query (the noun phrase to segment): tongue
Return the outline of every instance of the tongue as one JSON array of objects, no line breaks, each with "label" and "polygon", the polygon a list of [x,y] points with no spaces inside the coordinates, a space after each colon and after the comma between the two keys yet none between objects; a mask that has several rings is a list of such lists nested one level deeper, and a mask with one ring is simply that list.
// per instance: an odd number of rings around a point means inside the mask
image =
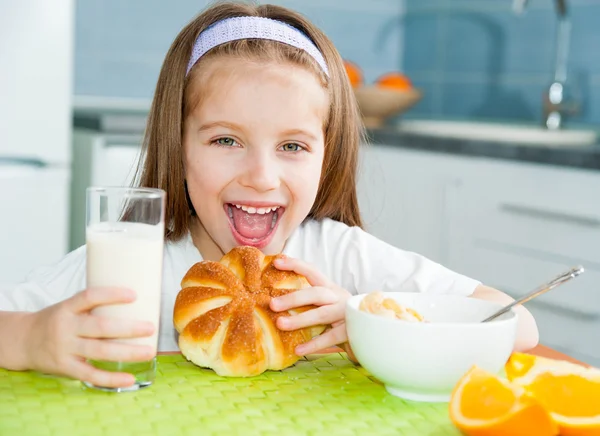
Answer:
[{"label": "tongue", "polygon": [[235,207],[231,207],[233,215],[233,224],[238,233],[245,238],[252,239],[261,239],[266,237],[271,230],[271,225],[273,218],[274,211],[263,215],[255,213],[256,214],[250,214],[242,210]]}]

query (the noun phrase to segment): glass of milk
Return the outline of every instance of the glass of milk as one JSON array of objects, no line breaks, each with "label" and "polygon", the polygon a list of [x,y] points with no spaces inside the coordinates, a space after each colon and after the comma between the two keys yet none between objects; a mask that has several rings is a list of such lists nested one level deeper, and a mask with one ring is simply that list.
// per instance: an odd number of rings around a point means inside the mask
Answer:
[{"label": "glass of milk", "polygon": [[155,326],[154,335],[147,337],[128,339],[103,339],[127,343],[149,345],[155,349],[155,356],[152,360],[144,362],[122,362],[88,361],[93,365],[103,370],[132,373],[136,379],[135,384],[125,388],[113,388],[84,384],[89,387],[107,391],[117,392],[137,390],[152,384],[156,373],[156,356],[160,312],[164,239],[165,192],[159,189],[118,187],[92,187],[87,189],[86,264],[87,287],[122,287],[134,290],[138,296],[133,303],[100,306],[94,309],[91,313],[104,317],[133,319],[153,322]]}]

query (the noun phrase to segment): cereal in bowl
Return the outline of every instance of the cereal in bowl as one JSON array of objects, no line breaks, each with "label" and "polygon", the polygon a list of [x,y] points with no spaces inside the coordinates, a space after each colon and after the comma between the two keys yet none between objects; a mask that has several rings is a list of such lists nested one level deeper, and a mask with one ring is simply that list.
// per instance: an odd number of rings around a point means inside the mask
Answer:
[{"label": "cereal in bowl", "polygon": [[426,322],[423,316],[414,310],[403,306],[399,304],[394,300],[390,298],[385,298],[383,293],[379,291],[374,291],[364,297],[361,301],[359,306],[359,310],[392,319],[398,319],[411,322]]}]

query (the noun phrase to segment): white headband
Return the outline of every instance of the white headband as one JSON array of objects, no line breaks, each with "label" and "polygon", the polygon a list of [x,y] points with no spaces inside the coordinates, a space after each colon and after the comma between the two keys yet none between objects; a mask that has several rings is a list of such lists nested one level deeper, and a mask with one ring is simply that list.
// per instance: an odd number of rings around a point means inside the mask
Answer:
[{"label": "white headband", "polygon": [[267,39],[281,42],[303,50],[310,54],[320,66],[327,76],[329,76],[328,68],[322,54],[312,41],[302,32],[286,23],[268,18],[244,16],[225,19],[215,23],[199,34],[194,45],[186,73],[186,76],[199,58],[214,47],[234,40],[247,39]]}]

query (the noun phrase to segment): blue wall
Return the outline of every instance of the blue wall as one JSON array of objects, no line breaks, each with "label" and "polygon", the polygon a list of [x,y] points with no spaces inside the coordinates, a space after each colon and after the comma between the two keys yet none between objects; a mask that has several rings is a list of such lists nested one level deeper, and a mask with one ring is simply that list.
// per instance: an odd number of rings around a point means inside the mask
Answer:
[{"label": "blue wall", "polygon": [[[172,41],[181,28],[210,2],[203,0],[78,0],[76,16],[75,79],[75,95],[112,97],[151,98],[162,61]],[[356,62],[363,67],[367,80],[372,80],[382,73],[401,68],[402,50],[402,0],[275,0],[268,2],[290,7],[306,15],[332,39],[343,56]]]},{"label": "blue wall", "polygon": [[[553,0],[530,0],[525,14],[518,16],[512,10],[512,0],[406,0],[406,15],[404,19],[404,69],[425,92],[424,99],[406,116],[416,118],[470,118],[512,120],[538,122],[541,118],[541,95],[553,77],[556,24],[557,20]],[[572,20],[572,30],[569,61],[569,89],[581,103],[581,113],[572,119],[571,125],[600,125],[600,0],[567,0]]]}]

